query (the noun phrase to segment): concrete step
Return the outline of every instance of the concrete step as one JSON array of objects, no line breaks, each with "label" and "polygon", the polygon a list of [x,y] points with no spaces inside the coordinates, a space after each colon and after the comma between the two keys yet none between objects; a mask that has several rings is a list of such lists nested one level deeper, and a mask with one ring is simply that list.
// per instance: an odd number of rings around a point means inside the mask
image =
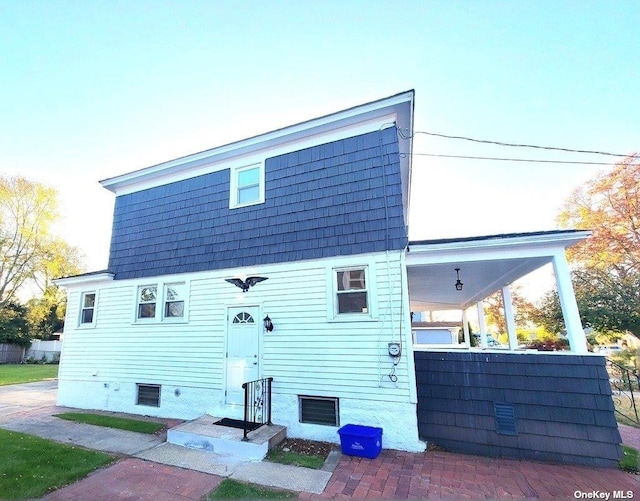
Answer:
[{"label": "concrete step", "polygon": [[167,442],[173,444],[194,449],[198,449],[238,458],[239,460],[258,461],[262,460],[270,449],[274,447],[286,438],[286,427],[278,425],[265,425],[249,433],[245,442],[243,438],[243,430],[224,426],[215,425],[221,418],[209,415],[204,415],[197,419],[182,424],[168,430],[167,435]]}]

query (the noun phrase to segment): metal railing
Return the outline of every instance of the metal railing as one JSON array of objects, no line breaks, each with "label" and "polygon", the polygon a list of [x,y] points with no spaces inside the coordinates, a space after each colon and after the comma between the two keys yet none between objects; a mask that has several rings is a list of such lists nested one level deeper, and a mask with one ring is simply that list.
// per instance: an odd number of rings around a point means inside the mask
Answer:
[{"label": "metal railing", "polygon": [[612,397],[616,412],[630,421],[640,424],[640,374],[638,370],[625,367],[608,359],[607,358],[606,365],[612,392]]},{"label": "metal railing", "polygon": [[255,429],[256,424],[262,425],[264,424],[271,425],[271,391],[273,378],[269,377],[249,382],[243,383],[242,387],[244,390],[244,431],[243,440],[247,440],[248,433],[251,429]]}]

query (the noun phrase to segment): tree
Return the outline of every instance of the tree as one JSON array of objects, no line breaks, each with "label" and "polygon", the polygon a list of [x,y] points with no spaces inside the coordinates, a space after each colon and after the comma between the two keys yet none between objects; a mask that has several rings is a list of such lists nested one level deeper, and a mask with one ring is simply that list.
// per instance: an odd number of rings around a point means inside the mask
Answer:
[{"label": "tree", "polygon": [[52,335],[62,329],[64,325],[64,318],[66,310],[66,295],[57,287],[52,285],[47,287],[42,296],[30,299],[27,303],[26,319],[29,325],[30,331],[33,337],[47,340],[52,338]]},{"label": "tree", "polygon": [[[507,332],[506,320],[504,314],[504,306],[501,292],[498,291],[484,299],[484,311],[487,324],[494,326],[500,334]],[[521,327],[525,326],[533,306],[528,300],[521,295],[519,286],[511,286],[510,290],[516,326]]]},{"label": "tree", "polygon": [[18,291],[28,285],[38,286],[43,292],[51,285],[51,278],[80,272],[78,251],[64,242],[53,234],[52,229],[58,217],[57,206],[57,193],[54,189],[21,177],[0,177],[0,306],[16,301]]},{"label": "tree", "polygon": [[27,347],[31,344],[28,325],[25,318],[26,314],[26,309],[22,306],[16,303],[9,302],[0,306],[0,343],[14,344],[23,347]]},{"label": "tree", "polygon": [[[594,179],[575,189],[565,203],[558,220],[561,226],[592,230],[592,234],[588,239],[572,248],[568,253],[569,260],[575,265],[572,275],[578,305],[584,326],[593,328],[600,332],[629,332],[640,338],[640,157],[632,155],[613,167],[610,172],[600,173]],[[537,320],[556,332],[564,328],[556,291],[551,291],[544,298],[536,316]]]},{"label": "tree", "polygon": [[[595,268],[580,268],[572,272],[572,278],[577,302],[583,326],[593,328],[600,333],[613,332],[629,332],[640,338],[640,273],[628,273],[623,277],[619,277],[607,270]],[[537,312],[533,316],[535,320],[552,332],[561,332],[564,327],[562,312],[560,308],[557,291],[553,290],[545,295]]]},{"label": "tree", "polygon": [[558,217],[558,223],[565,228],[588,229],[593,232],[590,238],[572,248],[568,255],[570,260],[586,267],[606,270],[620,277],[624,277],[631,273],[640,273],[640,156],[632,155],[616,165],[610,172],[597,174],[596,178],[575,189],[565,203],[563,209]]}]

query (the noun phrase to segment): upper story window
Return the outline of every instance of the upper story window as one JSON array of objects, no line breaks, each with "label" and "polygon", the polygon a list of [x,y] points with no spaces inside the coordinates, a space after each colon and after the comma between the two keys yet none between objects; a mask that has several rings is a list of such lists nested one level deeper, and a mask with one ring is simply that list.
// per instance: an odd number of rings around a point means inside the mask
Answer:
[{"label": "upper story window", "polygon": [[151,318],[155,318],[156,312],[157,290],[157,286],[142,286],[138,288],[138,294],[137,317],[138,319]]},{"label": "upper story window", "polygon": [[136,320],[141,321],[183,321],[187,318],[188,284],[185,282],[161,282],[157,284],[141,286],[137,288],[136,309]]},{"label": "upper story window", "polygon": [[264,202],[264,194],[265,190],[264,183],[264,163],[251,165],[232,169],[231,172],[230,187],[231,191],[230,196],[230,208],[238,207],[262,203]]},{"label": "upper story window", "polygon": [[349,269],[335,270],[336,284],[336,314],[343,314],[356,313],[363,314],[369,314],[369,303],[366,274],[366,267]]},{"label": "upper story window", "polygon": [[95,320],[96,292],[84,292],[81,296],[81,304],[80,321],[80,325],[94,325]]}]

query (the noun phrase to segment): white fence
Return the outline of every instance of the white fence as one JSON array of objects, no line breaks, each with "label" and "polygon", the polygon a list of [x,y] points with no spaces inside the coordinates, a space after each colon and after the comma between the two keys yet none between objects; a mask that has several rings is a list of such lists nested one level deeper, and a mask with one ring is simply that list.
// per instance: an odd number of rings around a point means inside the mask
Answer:
[{"label": "white fence", "polygon": [[11,363],[19,363],[27,361],[44,362],[59,362],[62,345],[62,341],[57,340],[53,341],[36,340],[32,340],[32,344],[28,349],[10,344],[0,343],[0,364]]},{"label": "white fence", "polygon": [[44,341],[35,339],[37,340],[32,340],[32,344],[26,351],[24,356],[25,360],[30,360],[52,362],[58,362],[60,359],[60,355],[62,347],[62,341],[58,340],[48,341]]}]

